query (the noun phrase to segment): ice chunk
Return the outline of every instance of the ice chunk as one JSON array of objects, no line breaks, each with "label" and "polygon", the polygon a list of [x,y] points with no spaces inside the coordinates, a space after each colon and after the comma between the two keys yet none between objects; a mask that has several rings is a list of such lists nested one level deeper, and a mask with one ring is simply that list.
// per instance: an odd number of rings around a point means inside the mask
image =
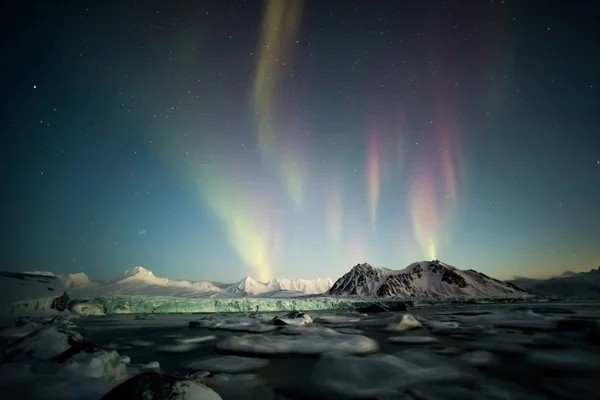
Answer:
[{"label": "ice chunk", "polygon": [[431,330],[433,332],[439,334],[445,334],[458,333],[455,331],[459,328],[459,324],[457,322],[449,321],[427,321],[427,325]]},{"label": "ice chunk", "polygon": [[469,375],[468,372],[463,372],[458,368],[445,362],[441,364],[435,354],[431,355],[438,365],[425,367],[401,357],[384,354],[377,354],[360,357],[335,353],[326,353],[319,359],[312,376],[312,380],[317,388],[329,396],[336,395],[348,398],[380,398],[399,395],[412,385],[423,383],[459,383],[465,381]]},{"label": "ice chunk", "polygon": [[395,336],[387,338],[390,343],[403,344],[427,344],[436,343],[440,340],[431,336]]},{"label": "ice chunk", "polygon": [[423,325],[410,314],[404,314],[400,321],[391,324],[386,327],[385,330],[390,331],[404,331],[408,330],[421,328]]},{"label": "ice chunk", "polygon": [[405,390],[405,383],[402,378],[412,366],[391,355],[378,354],[362,357],[357,357],[343,354],[331,353],[325,353],[318,361],[312,376],[312,380],[315,386],[327,396],[335,395],[350,398],[371,398],[396,395]]},{"label": "ice chunk", "polygon": [[358,322],[361,318],[358,316],[334,315],[319,315],[319,317],[314,318],[313,321],[317,323],[330,324],[349,324]]},{"label": "ice chunk", "polygon": [[61,373],[66,373],[75,376],[81,376],[109,380],[119,380],[124,378],[128,375],[124,364],[120,362],[119,355],[116,351],[105,352],[103,351],[92,353],[81,353],[71,357],[62,369]]},{"label": "ice chunk", "polygon": [[299,335],[295,336],[285,335],[266,336],[258,335],[232,336],[228,337],[216,345],[221,350],[246,353],[261,354],[318,354],[330,351],[336,351],[354,354],[367,354],[377,351],[379,347],[376,341],[365,336],[353,335],[309,335]]},{"label": "ice chunk", "polygon": [[273,325],[258,322],[236,321],[233,322],[229,321],[223,321],[214,324],[211,328],[214,329],[228,330],[233,331],[240,332],[263,333],[278,329],[278,327]]},{"label": "ice chunk", "polygon": [[191,337],[179,338],[179,337],[175,339],[175,342],[179,344],[197,344],[209,341],[215,340],[217,336],[213,335],[207,335],[203,336]]},{"label": "ice chunk", "polygon": [[274,317],[272,321],[273,325],[304,325],[311,324],[313,321],[311,317],[307,314],[298,311],[294,311],[289,313],[282,317],[277,317],[279,316]]},{"label": "ice chunk", "polygon": [[334,335],[339,334],[337,331],[327,327],[317,326],[293,325],[283,327],[280,331],[281,334],[290,335],[307,335],[311,334],[320,335]]},{"label": "ice chunk", "polygon": [[353,328],[335,328],[335,331],[341,334],[345,334],[360,335],[364,334],[364,331],[359,329]]},{"label": "ice chunk", "polygon": [[360,328],[382,328],[394,323],[397,322],[397,316],[391,315],[390,317],[382,318],[381,317],[377,318],[370,317],[364,318],[357,322],[355,325]]},{"label": "ice chunk", "polygon": [[145,364],[139,366],[140,370],[145,371],[155,370],[159,370],[160,369],[160,365],[158,361],[152,361]]},{"label": "ice chunk", "polygon": [[492,366],[499,365],[500,361],[499,357],[492,353],[488,351],[482,350],[477,350],[468,352],[460,356],[459,358],[464,361],[475,366],[482,367]]},{"label": "ice chunk", "polygon": [[163,353],[183,353],[192,351],[198,348],[200,345],[193,343],[178,343],[176,344],[164,345],[157,347],[157,351]]},{"label": "ice chunk", "polygon": [[137,375],[118,385],[105,395],[102,400],[141,399],[145,399],[198,400],[221,400],[221,397],[214,391],[201,383],[191,380],[176,377],[158,372],[148,371]]},{"label": "ice chunk", "polygon": [[9,344],[5,352],[6,359],[32,358],[39,359],[49,359],[67,350],[76,342],[82,340],[81,335],[76,332],[56,326],[50,325],[36,331]]},{"label": "ice chunk", "polygon": [[208,371],[212,373],[237,373],[249,371],[256,369],[262,368],[269,364],[269,361],[265,359],[250,357],[243,357],[231,355],[227,355],[225,356],[214,357],[202,359],[186,361],[183,365],[190,370],[203,371]]}]

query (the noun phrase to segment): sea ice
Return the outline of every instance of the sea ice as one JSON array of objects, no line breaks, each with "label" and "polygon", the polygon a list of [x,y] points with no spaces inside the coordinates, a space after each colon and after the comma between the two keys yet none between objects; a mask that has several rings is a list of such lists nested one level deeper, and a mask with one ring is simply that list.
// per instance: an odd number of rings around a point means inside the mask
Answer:
[{"label": "sea ice", "polygon": [[309,315],[302,312],[293,311],[281,317],[277,316],[272,319],[273,325],[304,325],[311,324],[313,321]]},{"label": "sea ice", "polygon": [[158,370],[160,369],[160,365],[158,361],[152,361],[145,364],[139,365],[139,369],[142,371],[147,371]]},{"label": "sea ice", "polygon": [[215,340],[217,336],[213,335],[204,335],[206,336],[188,337],[183,338],[179,337],[175,338],[175,342],[179,344],[196,344],[203,343],[209,341]]},{"label": "sea ice", "polygon": [[82,353],[72,356],[62,369],[61,373],[65,373],[74,376],[82,376],[90,378],[94,378],[117,381],[126,377],[127,373],[125,364],[120,361],[119,354],[115,351],[106,351],[91,353]]},{"label": "sea ice", "polygon": [[221,356],[195,360],[191,360],[184,362],[184,366],[190,370],[203,371],[208,371],[212,373],[238,373],[250,371],[256,369],[262,368],[268,365],[269,361],[265,359],[250,357],[244,357],[232,355],[224,355],[226,356]]},{"label": "sea ice", "polygon": [[223,322],[218,322],[211,326],[212,329],[218,329],[240,332],[263,333],[278,329],[278,327],[276,326],[259,322],[235,321],[221,321]]},{"label": "sea ice", "polygon": [[459,324],[457,322],[449,321],[427,321],[427,325],[433,332],[438,333],[455,333],[456,329],[459,328]]},{"label": "sea ice", "polygon": [[312,320],[317,323],[328,324],[350,324],[358,322],[360,320],[359,316],[334,315],[333,315],[320,315]]},{"label": "sea ice", "polygon": [[[431,355],[436,365],[420,365],[407,357],[403,358],[404,352],[395,355],[377,354],[360,357],[345,354],[331,353],[323,354],[319,360],[312,375],[312,382],[325,394],[343,396],[347,398],[380,398],[399,395],[411,386],[423,383],[459,383],[471,378],[468,372],[463,372],[456,366],[444,361],[440,364],[439,359],[446,360],[441,356]],[[422,364],[424,360],[415,355],[414,359]]]},{"label": "sea ice", "polygon": [[49,359],[69,349],[73,343],[82,340],[82,336],[79,333],[53,325],[49,325],[30,334],[22,337],[9,344],[5,351],[5,357],[9,359],[29,358],[40,359]]},{"label": "sea ice", "polygon": [[141,399],[156,400],[160,399],[181,400],[221,400],[221,397],[214,391],[203,384],[196,381],[181,378],[153,371],[148,371],[139,374],[125,381],[108,392],[101,400]]},{"label": "sea ice", "polygon": [[318,335],[335,335],[339,334],[336,330],[326,327],[315,325],[311,325],[307,326],[303,325],[290,325],[283,327],[280,331],[280,333],[286,335],[311,335],[309,334]]},{"label": "sea ice", "polygon": [[388,338],[389,343],[402,344],[427,344],[436,343],[440,340],[431,336],[393,336]]},{"label": "sea ice", "polygon": [[421,328],[423,325],[410,314],[404,314],[401,318],[401,320],[397,322],[389,324],[384,330],[391,331],[404,331],[408,330]]},{"label": "sea ice", "polygon": [[258,354],[319,354],[330,351],[335,351],[353,354],[366,354],[376,352],[379,348],[378,343],[374,340],[365,336],[355,335],[315,335],[273,335],[269,336],[257,335],[233,336],[228,337],[216,345],[218,349],[227,351]]},{"label": "sea ice", "polygon": [[499,357],[492,353],[488,351],[482,350],[477,350],[468,352],[460,356],[459,359],[475,366],[480,367],[494,366],[500,363]]},{"label": "sea ice", "polygon": [[178,344],[173,344],[158,346],[156,350],[162,353],[184,353],[192,351],[198,348],[200,344],[190,343],[176,343]]}]

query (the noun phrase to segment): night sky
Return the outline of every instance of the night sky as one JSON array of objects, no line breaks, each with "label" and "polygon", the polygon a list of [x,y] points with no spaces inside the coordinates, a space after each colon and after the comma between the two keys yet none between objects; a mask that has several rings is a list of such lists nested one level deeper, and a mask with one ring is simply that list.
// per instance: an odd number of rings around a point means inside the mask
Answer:
[{"label": "night sky", "polygon": [[6,270],[49,270],[58,273],[85,271],[91,278],[109,279],[138,264],[162,277],[231,282],[248,275],[263,281],[275,276],[293,278],[338,277],[359,262],[400,269],[412,262],[435,258],[463,269],[471,268],[505,280],[515,275],[540,277],[598,267],[600,261],[600,31],[595,1],[281,1],[37,1],[11,1],[3,9],[2,104],[0,151],[0,268]]}]

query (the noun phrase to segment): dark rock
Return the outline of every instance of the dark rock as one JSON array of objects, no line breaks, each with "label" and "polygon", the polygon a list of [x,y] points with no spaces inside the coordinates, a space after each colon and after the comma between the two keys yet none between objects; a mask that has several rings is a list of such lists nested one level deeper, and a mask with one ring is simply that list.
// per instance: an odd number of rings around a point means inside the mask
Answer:
[{"label": "dark rock", "polygon": [[53,300],[50,307],[55,310],[60,311],[64,311],[69,308],[70,298],[66,291],[62,295],[54,299]]},{"label": "dark rock", "polygon": [[[127,380],[114,388],[102,397],[102,400],[119,400],[123,399],[134,400],[164,400],[176,398],[187,398],[192,399],[192,396],[187,397],[183,394],[177,391],[176,384],[180,383],[180,387],[189,388],[194,385],[201,385],[195,382],[159,372],[151,371],[145,371]],[[201,398],[214,399],[218,398],[215,392],[203,386],[207,391],[207,396]],[[214,397],[208,395],[211,391]],[[179,393],[181,397],[177,396]]]},{"label": "dark rock", "polygon": [[48,287],[46,288],[50,291],[54,291],[54,288],[50,287]]},{"label": "dark rock", "polygon": [[51,359],[52,361],[60,363],[64,363],[72,357],[78,354],[87,354],[105,351],[105,349],[100,346],[87,342],[76,342],[71,348],[60,354]]},{"label": "dark rock", "polygon": [[189,327],[190,328],[194,328],[203,327],[203,326],[200,322],[196,321],[191,321],[191,323],[190,321],[188,325]]}]

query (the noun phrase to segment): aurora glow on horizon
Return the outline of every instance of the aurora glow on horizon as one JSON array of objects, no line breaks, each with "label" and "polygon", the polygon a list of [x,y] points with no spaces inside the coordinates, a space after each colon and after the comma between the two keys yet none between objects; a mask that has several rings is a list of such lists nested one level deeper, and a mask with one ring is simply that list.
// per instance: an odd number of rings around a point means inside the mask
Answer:
[{"label": "aurora glow on horizon", "polygon": [[[248,274],[262,282],[274,277],[339,277],[359,261],[396,269],[422,259],[438,259],[461,268],[471,268],[502,279],[516,275],[547,276],[567,270],[587,270],[600,264],[600,190],[599,95],[592,28],[581,22],[551,22],[563,12],[558,5],[518,5],[499,2],[468,5],[427,1],[410,5],[385,2],[272,0],[261,2],[196,3],[123,2],[104,9],[89,6],[21,5],[15,9],[11,34],[18,39],[7,67],[16,78],[10,82],[2,146],[4,207],[2,216],[4,269],[67,272],[85,271],[90,277],[103,279],[140,264],[162,277],[231,282]],[[591,14],[580,8],[578,15],[594,24]],[[576,44],[559,41],[568,35]]]}]

